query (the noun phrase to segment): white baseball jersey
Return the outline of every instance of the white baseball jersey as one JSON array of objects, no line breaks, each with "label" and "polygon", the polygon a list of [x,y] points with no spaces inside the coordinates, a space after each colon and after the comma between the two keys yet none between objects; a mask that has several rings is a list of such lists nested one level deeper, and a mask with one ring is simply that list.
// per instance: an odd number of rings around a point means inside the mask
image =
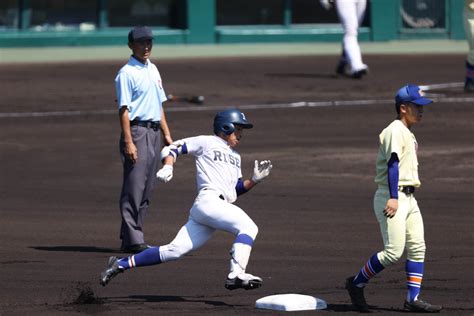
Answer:
[{"label": "white baseball jersey", "polygon": [[239,154],[228,145],[226,141],[219,137],[214,135],[202,135],[183,139],[186,145],[187,153],[195,157],[196,161],[196,168],[197,172],[196,177],[198,191],[208,189],[216,191],[223,195],[227,202],[232,203],[236,200],[237,196],[236,189],[237,180],[242,177],[241,166],[241,158]]},{"label": "white baseball jersey", "polygon": [[379,136],[380,146],[377,159],[376,168],[376,175],[375,182],[380,185],[384,186],[388,186],[387,177],[387,164],[390,159],[392,153],[396,153],[399,160],[399,186],[413,186],[418,187],[421,185],[418,174],[418,170],[417,149],[418,145],[414,134],[399,120],[395,120],[381,132]]},{"label": "white baseball jersey", "polygon": [[167,98],[162,85],[162,80],[159,72],[156,66],[149,60],[144,65],[132,56],[129,60],[127,64],[120,69],[115,79],[118,107],[127,106],[129,113],[129,119],[132,120],[136,119],[144,121],[161,121],[162,102],[166,102]]}]

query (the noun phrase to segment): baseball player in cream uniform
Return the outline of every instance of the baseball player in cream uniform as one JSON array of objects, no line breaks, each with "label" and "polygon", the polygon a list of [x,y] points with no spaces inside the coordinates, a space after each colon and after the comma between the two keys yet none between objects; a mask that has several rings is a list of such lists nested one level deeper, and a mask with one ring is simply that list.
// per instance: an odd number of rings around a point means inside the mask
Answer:
[{"label": "baseball player in cream uniform", "polygon": [[466,61],[466,72],[464,90],[467,92],[474,92],[474,0],[464,0],[463,14],[464,28],[468,42],[469,46],[469,50]]},{"label": "baseball player in cream uniform", "polygon": [[259,229],[249,216],[240,208],[232,204],[236,200],[238,195],[245,193],[269,175],[272,165],[270,161],[255,161],[254,173],[251,179],[243,180],[241,169],[241,157],[233,148],[239,144],[244,129],[253,128],[252,124],[247,121],[244,114],[236,109],[230,109],[218,113],[214,120],[214,135],[205,135],[187,138],[177,141],[163,149],[162,154],[164,161],[164,165],[157,173],[158,180],[166,183],[173,178],[173,165],[177,157],[184,154],[192,155],[195,159],[198,194],[191,209],[188,222],[181,228],[173,241],[163,246],[150,248],[136,255],[120,259],[111,256],[106,269],[101,275],[100,283],[105,286],[109,281],[119,273],[135,267],[153,265],[175,260],[192,251],[199,248],[208,241],[216,230],[223,230],[236,236],[231,250],[230,271],[224,286],[230,290],[241,288],[248,290],[257,288],[262,285],[262,279],[246,272],[246,268],[250,257],[251,249]]},{"label": "baseball player in cream uniform", "polygon": [[338,16],[344,30],[344,34],[342,44],[342,54],[336,70],[337,73],[342,75],[347,74],[353,78],[358,79],[367,74],[368,70],[368,66],[363,63],[361,51],[358,40],[358,30],[364,18],[367,4],[367,0],[320,0],[321,5],[328,10],[331,8],[333,2],[335,2]]},{"label": "baseball player in cream uniform", "polygon": [[404,305],[405,309],[412,312],[437,312],[441,311],[441,306],[428,303],[419,298],[424,269],[425,251],[424,229],[422,217],[415,195],[415,189],[421,185],[418,175],[418,163],[417,156],[418,142],[411,130],[412,126],[421,120],[424,106],[433,102],[423,97],[419,87],[415,85],[406,85],[399,90],[396,96],[396,108],[398,117],[379,134],[379,149],[377,157],[375,182],[379,185],[374,197],[374,211],[380,226],[385,249],[373,255],[361,269],[357,275],[347,278],[346,285],[354,307],[361,312],[370,312],[364,296],[364,288],[370,279],[387,267],[397,262],[401,257],[405,249],[407,250],[406,271],[408,292]]}]

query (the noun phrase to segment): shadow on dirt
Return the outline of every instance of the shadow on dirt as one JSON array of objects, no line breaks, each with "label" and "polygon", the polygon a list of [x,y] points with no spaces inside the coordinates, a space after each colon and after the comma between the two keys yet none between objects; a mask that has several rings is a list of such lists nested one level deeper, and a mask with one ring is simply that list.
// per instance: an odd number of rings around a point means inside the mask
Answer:
[{"label": "shadow on dirt", "polygon": [[37,250],[46,251],[50,251],[71,252],[79,252],[100,253],[122,253],[119,249],[115,249],[99,247],[91,246],[31,246],[33,247],[29,247],[29,248]]},{"label": "shadow on dirt", "polygon": [[116,302],[130,302],[130,300],[148,302],[152,303],[165,302],[172,302],[195,303],[203,303],[208,305],[217,306],[234,307],[245,306],[247,305],[242,305],[228,304],[224,302],[212,300],[195,298],[187,298],[180,296],[153,295],[132,295],[127,297],[110,297],[107,299]]}]

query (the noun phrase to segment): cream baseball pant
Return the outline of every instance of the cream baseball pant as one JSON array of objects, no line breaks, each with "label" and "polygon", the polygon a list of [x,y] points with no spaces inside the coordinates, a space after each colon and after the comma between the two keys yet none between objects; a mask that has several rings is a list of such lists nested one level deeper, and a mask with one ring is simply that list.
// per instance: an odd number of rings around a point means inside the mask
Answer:
[{"label": "cream baseball pant", "polygon": [[424,229],[422,216],[416,200],[413,194],[406,194],[402,192],[398,192],[398,210],[393,218],[386,218],[383,212],[387,202],[390,196],[388,187],[379,187],[374,196],[374,211],[379,223],[384,245],[384,250],[378,253],[378,258],[382,265],[386,267],[398,261],[402,255],[406,246],[408,260],[416,262],[424,262],[425,254],[425,250]]}]

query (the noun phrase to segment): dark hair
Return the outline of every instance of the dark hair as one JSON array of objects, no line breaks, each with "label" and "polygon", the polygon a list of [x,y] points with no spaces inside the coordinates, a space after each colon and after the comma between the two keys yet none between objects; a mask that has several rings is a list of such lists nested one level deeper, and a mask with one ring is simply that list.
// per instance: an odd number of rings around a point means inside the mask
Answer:
[{"label": "dark hair", "polygon": [[400,107],[402,103],[403,102],[396,102],[395,107],[397,114],[398,115],[400,115]]}]

